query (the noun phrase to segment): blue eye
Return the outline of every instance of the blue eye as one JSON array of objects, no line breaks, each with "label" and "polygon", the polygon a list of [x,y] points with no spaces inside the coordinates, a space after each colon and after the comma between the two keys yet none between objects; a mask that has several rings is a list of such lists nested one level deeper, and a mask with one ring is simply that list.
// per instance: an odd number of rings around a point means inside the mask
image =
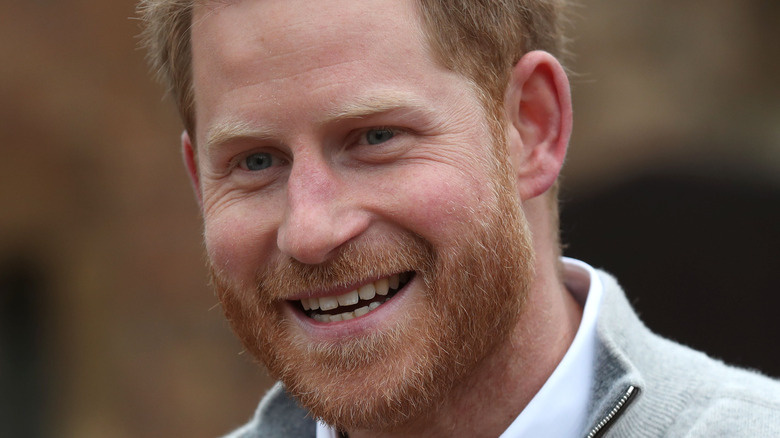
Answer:
[{"label": "blue eye", "polygon": [[273,159],[272,155],[268,153],[255,153],[245,158],[243,165],[244,164],[247,170],[254,171],[263,170],[272,166]]},{"label": "blue eye", "polygon": [[387,141],[393,138],[395,134],[394,130],[388,129],[373,129],[366,132],[366,140],[368,144],[373,145],[379,144]]}]

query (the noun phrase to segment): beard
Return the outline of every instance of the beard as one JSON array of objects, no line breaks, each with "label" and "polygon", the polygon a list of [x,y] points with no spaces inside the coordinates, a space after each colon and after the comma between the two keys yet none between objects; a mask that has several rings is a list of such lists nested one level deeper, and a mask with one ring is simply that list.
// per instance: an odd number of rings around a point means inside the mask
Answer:
[{"label": "beard", "polygon": [[[447,247],[437,248],[418,235],[402,232],[375,238],[358,238],[343,245],[334,258],[321,265],[306,265],[292,259],[282,260],[258,271],[255,284],[242,284],[225,277],[212,267],[212,280],[227,317],[246,349],[267,368],[271,376],[282,381],[291,395],[315,417],[339,429],[397,430],[412,421],[424,418],[447,400],[454,387],[478,367],[481,361],[506,344],[522,313],[523,305],[533,278],[533,252],[529,231],[506,166],[498,163],[493,184],[494,203],[486,208],[470,212],[470,219],[453,235]],[[324,290],[409,270],[415,273],[410,293],[416,294],[400,312],[406,312],[378,329],[333,341],[312,340],[288,315],[286,298],[308,290]]]}]

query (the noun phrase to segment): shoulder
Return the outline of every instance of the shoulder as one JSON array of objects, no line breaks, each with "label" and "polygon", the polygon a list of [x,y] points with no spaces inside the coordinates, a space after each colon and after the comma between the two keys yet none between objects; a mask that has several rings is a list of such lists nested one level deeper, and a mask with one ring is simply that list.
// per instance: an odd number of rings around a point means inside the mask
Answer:
[{"label": "shoulder", "polygon": [[741,370],[737,370],[725,376],[727,381],[712,383],[711,392],[704,403],[693,403],[679,416],[678,420],[670,432],[670,436],[703,437],[719,436],[738,437],[751,437],[780,436],[780,383],[756,374],[747,375]]},{"label": "shoulder", "polygon": [[688,384],[682,385],[678,393],[682,408],[675,415],[675,419],[669,429],[668,436],[703,437],[719,436],[738,437],[780,436],[780,382],[752,371],[727,366],[716,360],[710,359],[711,367],[698,368],[699,376],[690,376]]},{"label": "shoulder", "polygon": [[600,273],[606,289],[600,314],[598,333],[599,349],[594,406],[601,416],[616,396],[616,389],[631,385],[639,388],[639,393],[612,430],[614,436],[708,437],[713,436],[780,436],[780,382],[756,372],[730,366],[699,352],[654,334],[639,320],[614,278]]},{"label": "shoulder", "polygon": [[316,436],[316,423],[306,410],[298,406],[294,399],[288,395],[281,384],[277,382],[263,398],[256,411],[254,417],[246,424],[223,438],[256,438],[299,437],[303,438]]}]

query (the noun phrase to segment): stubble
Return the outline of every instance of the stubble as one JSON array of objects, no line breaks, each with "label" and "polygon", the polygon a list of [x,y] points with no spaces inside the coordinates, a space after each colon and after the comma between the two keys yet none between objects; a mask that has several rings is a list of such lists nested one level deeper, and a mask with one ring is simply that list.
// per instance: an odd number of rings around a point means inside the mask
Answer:
[{"label": "stubble", "polygon": [[[288,392],[317,418],[339,429],[395,430],[436,410],[455,386],[507,340],[522,314],[523,304],[533,278],[533,253],[529,232],[504,161],[497,161],[493,189],[495,201],[491,206],[470,213],[472,218],[446,249],[438,249],[419,236],[409,233],[385,236],[378,240],[357,239],[344,245],[333,259],[322,265],[306,265],[290,259],[260,270],[255,284],[242,287],[211,269],[213,282],[227,317],[246,349],[267,368],[271,376],[282,381]],[[284,299],[305,291],[329,289],[359,281],[414,270],[419,287],[412,292],[420,294],[417,305],[390,327],[337,341],[315,343],[286,315]]]}]

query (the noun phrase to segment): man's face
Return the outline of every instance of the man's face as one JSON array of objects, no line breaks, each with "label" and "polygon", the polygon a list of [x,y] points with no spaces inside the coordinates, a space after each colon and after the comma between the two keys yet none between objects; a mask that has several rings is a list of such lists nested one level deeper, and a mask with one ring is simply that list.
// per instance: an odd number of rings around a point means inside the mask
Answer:
[{"label": "man's face", "polygon": [[340,428],[391,428],[413,419],[444,399],[452,387],[505,342],[520,313],[532,272],[532,253],[503,150],[494,140],[473,87],[466,79],[437,65],[427,51],[412,1],[382,0],[312,2],[295,0],[244,1],[196,8],[192,32],[199,182],[205,225],[205,241],[217,291],[230,322],[248,350],[262,361],[313,414]]}]

